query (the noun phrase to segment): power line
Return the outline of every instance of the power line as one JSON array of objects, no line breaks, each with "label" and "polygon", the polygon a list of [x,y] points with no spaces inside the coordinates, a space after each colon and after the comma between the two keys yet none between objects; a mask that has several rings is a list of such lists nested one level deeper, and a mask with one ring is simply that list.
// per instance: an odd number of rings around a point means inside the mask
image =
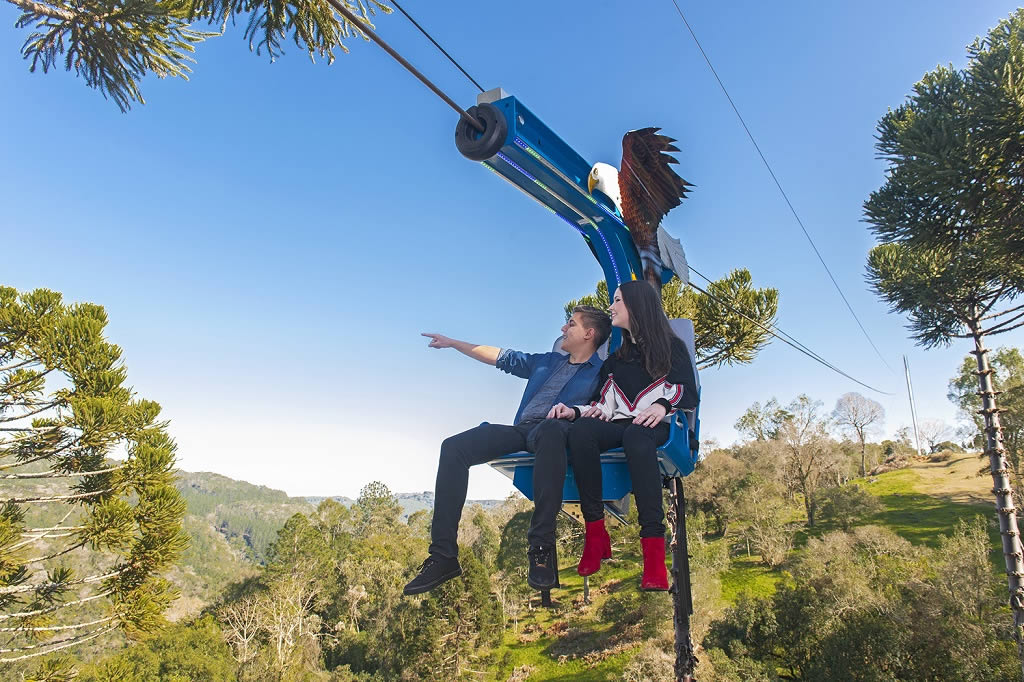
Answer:
[{"label": "power line", "polygon": [[[868,389],[883,395],[894,395],[869,385],[855,378],[837,367],[781,329],[774,325],[770,327],[765,325],[750,317],[727,302],[696,285],[692,281],[687,284],[720,305],[755,325],[790,346],[833,371],[850,380]],[[690,271],[699,276],[709,284],[713,284],[710,279],[696,270],[692,266],[688,266]]]},{"label": "power line", "polygon": [[468,73],[431,35],[395,1],[391,0],[391,4],[398,8],[401,13],[406,16],[413,25],[425,36],[433,43],[436,48],[477,87],[481,93],[485,91],[483,87],[474,79]]},{"label": "power line", "polygon": [[674,6],[714,76],[746,133],[777,187],[803,233],[834,286],[865,337],[880,359],[890,372],[894,371],[879,350],[856,314],[825,261],[777,177],[774,171],[760,148],[741,114],[698,39],[676,0],[671,0]]}]

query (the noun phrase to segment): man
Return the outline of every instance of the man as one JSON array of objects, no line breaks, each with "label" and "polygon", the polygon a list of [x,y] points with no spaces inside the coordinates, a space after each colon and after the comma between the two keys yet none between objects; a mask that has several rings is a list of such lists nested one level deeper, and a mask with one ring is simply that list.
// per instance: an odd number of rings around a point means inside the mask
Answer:
[{"label": "man", "polygon": [[535,454],[533,478],[535,508],[528,537],[530,548],[528,582],[533,588],[543,590],[558,586],[555,528],[557,514],[560,509],[567,463],[566,448],[567,420],[545,418],[556,403],[579,404],[587,401],[595,389],[602,362],[596,352],[608,338],[612,327],[608,314],[597,308],[583,305],[575,307],[569,320],[562,328],[562,348],[568,356],[556,352],[533,354],[458,341],[438,334],[422,334],[430,339],[430,348],[454,348],[469,357],[528,380],[513,426],[485,424],[448,438],[442,443],[435,488],[435,501],[429,553],[418,574],[404,589],[406,596],[426,592],[463,573],[458,561],[457,535],[459,523],[467,493],[469,467],[493,460],[502,455],[526,450]]}]

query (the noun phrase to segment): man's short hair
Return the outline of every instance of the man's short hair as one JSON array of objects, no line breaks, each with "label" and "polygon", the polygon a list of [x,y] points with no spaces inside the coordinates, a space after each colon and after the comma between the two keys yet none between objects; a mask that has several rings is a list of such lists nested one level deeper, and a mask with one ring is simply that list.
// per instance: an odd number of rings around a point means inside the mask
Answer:
[{"label": "man's short hair", "polygon": [[584,328],[595,329],[595,349],[601,347],[607,340],[611,332],[611,318],[607,312],[599,308],[588,305],[576,305],[571,312],[574,314],[579,313],[582,319]]}]

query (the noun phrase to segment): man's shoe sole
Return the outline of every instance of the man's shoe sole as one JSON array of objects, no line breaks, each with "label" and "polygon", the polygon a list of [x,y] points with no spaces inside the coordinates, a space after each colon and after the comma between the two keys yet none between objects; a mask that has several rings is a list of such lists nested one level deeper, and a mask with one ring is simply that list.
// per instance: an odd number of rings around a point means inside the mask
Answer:
[{"label": "man's shoe sole", "polygon": [[536,590],[543,591],[562,587],[561,586],[557,575],[556,573],[555,580],[550,584],[545,585],[531,580],[529,576],[527,578],[527,582],[530,587]]},{"label": "man's shoe sole", "polygon": [[452,579],[461,576],[463,572],[460,566],[456,570],[443,576],[429,584],[410,589],[409,587],[403,588],[403,594],[407,596],[411,596],[427,592]]}]

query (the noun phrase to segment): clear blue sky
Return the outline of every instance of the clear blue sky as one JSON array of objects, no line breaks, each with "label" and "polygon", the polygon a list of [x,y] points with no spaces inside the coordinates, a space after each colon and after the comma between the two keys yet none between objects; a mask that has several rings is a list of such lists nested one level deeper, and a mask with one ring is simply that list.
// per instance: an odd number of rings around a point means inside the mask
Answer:
[{"label": "clear blue sky", "polygon": [[[484,421],[509,421],[524,384],[450,351],[427,350],[422,330],[523,350],[547,350],[559,331],[564,301],[590,291],[602,272],[575,231],[454,150],[456,115],[375,46],[354,40],[333,66],[314,64],[294,46],[276,64],[248,52],[240,25],[199,47],[192,81],[149,79],[142,84],[148,103],[125,114],[68,73],[30,74],[17,52],[26,34],[12,28],[18,10],[2,4],[1,54],[0,220],[5,254],[0,282],[23,290],[44,286],[107,307],[110,338],[124,347],[130,382],[141,395],[160,401],[179,445],[179,464],[281,488],[294,495],[355,494],[367,481],[381,479],[397,492],[432,489],[438,445],[445,436]],[[957,420],[945,387],[969,346],[924,352],[907,339],[903,318],[890,314],[864,284],[864,262],[873,239],[861,220],[863,200],[882,183],[883,165],[873,157],[873,127],[888,107],[898,106],[921,75],[938,64],[964,65],[964,46],[1014,9],[1010,2],[680,3],[841,286],[896,373],[882,366],[833,289],[668,0],[640,4],[568,2],[515,6],[407,1],[405,5],[485,87],[501,86],[518,97],[588,160],[619,164],[622,133],[654,124],[680,140],[680,173],[696,186],[690,199],[668,216],[665,226],[683,241],[693,266],[714,277],[747,266],[757,284],[780,289],[779,326],[851,373],[896,395],[875,396],[776,342],[751,365],[703,373],[703,433],[727,444],[737,437],[731,425],[749,404],[776,396],[785,404],[803,391],[831,407],[843,392],[860,390],[885,405],[887,433],[909,423],[900,356],[909,355],[921,417]],[[466,107],[475,101],[475,90],[398,13],[376,20],[380,33]],[[511,489],[500,475],[481,467],[471,478],[471,497],[499,497]],[[1001,337],[1002,344],[1024,345],[1019,334]]]}]

